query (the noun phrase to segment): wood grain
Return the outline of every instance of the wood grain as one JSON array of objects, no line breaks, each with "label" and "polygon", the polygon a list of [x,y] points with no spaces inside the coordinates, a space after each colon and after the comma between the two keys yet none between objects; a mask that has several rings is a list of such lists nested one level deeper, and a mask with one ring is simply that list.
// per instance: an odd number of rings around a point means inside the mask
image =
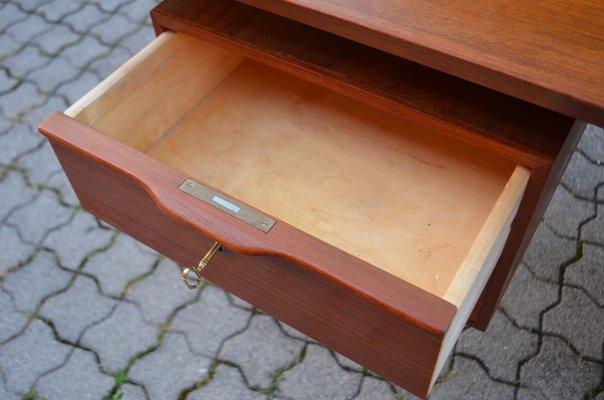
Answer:
[{"label": "wood grain", "polygon": [[137,149],[145,151],[181,118],[183,114],[210,92],[241,63],[243,57],[184,35],[176,35],[170,32],[166,32],[152,42],[134,57],[114,72],[85,96],[66,111],[67,114],[108,134]]},{"label": "wood grain", "polygon": [[531,175],[527,189],[512,226],[510,235],[502,254],[476,307],[470,322],[475,327],[482,330],[486,330],[499,302],[503,296],[516,268],[519,263],[535,232],[572,155],[582,134],[586,124],[580,121],[576,121],[568,135],[568,137],[554,163],[532,170]]},{"label": "wood grain", "polygon": [[[340,282],[345,286],[369,293],[372,301],[378,303],[396,313],[404,311],[405,318],[422,322],[423,327],[434,332],[443,332],[447,326],[438,310],[434,313],[429,311],[433,301],[438,298],[331,246],[308,235],[281,221],[266,234],[220,211],[177,189],[186,178],[192,178],[89,127],[61,113],[53,113],[39,125],[39,129],[49,138],[88,157],[93,161],[114,169],[134,180],[151,195],[159,210],[178,222],[192,227],[208,238],[221,241],[229,248],[243,254],[283,257]],[[448,303],[442,302],[450,306],[449,310],[456,308]],[[198,253],[203,256],[204,248]]]},{"label": "wood grain", "polygon": [[[513,171],[514,163],[484,154],[414,123],[367,107],[359,103],[254,63],[248,62],[243,64],[212,93],[185,116],[148,153],[152,157],[259,209],[307,233],[442,298],[451,284]],[[460,304],[465,292],[450,298],[454,304]]]},{"label": "wood grain", "polygon": [[[478,238],[496,235],[503,229],[501,223],[484,228],[487,217],[508,206],[499,200],[515,166],[512,162],[476,151],[472,147],[405,119],[365,105],[320,87],[251,61],[242,62],[233,72],[233,57],[214,57],[222,51],[178,32],[125,74],[116,72],[120,79],[107,78],[114,85],[100,84],[104,91],[93,89],[99,96],[74,117],[140,151],[146,152],[156,159],[257,208],[305,232],[431,293],[460,306],[483,264],[478,254],[491,251],[491,244],[476,246]],[[166,76],[173,87],[172,91],[189,100],[180,112],[172,111],[169,119],[174,125],[163,124],[164,133],[154,124],[152,129],[136,126],[136,121],[116,118],[108,130],[109,119],[102,111],[109,106],[114,115],[156,116],[164,111],[164,96],[150,96],[156,87],[165,87]],[[181,76],[179,65],[199,71],[193,85],[190,79],[173,80],[171,76]],[[195,59],[186,59],[195,50]],[[216,72],[224,67],[228,73]]]},{"label": "wood grain", "polygon": [[434,384],[460,334],[465,326],[501,255],[507,241],[510,230],[528,183],[530,171],[520,166],[515,169],[513,174],[483,226],[478,236],[475,240],[466,258],[458,270],[443,298],[458,306],[458,314],[447,331],[432,379],[432,384]]},{"label": "wood grain", "polygon": [[433,0],[422,1],[404,0],[369,1],[365,0],[241,0],[242,2],[310,25],[419,63],[582,120],[604,125],[604,2],[591,0],[546,0],[535,2],[520,0],[464,0],[452,2]]},{"label": "wood grain", "polygon": [[329,88],[345,95],[442,130],[443,133],[473,144],[486,151],[500,154],[526,166],[535,167],[549,163],[559,150],[572,124],[572,119],[440,72],[358,43],[230,0],[217,1],[205,0],[168,0],[153,10],[152,15],[157,32],[168,30],[180,32],[209,41],[276,68]]},{"label": "wood grain", "polygon": [[280,221],[267,235],[178,190],[178,186],[187,176],[172,169],[63,114],[54,113],[40,125],[41,131],[47,135],[80,200],[86,209],[137,239],[184,265],[194,265],[215,239],[226,245],[226,251],[217,255],[205,272],[207,278],[283,321],[419,396],[426,397],[444,334],[456,314],[455,306],[311,237]]}]

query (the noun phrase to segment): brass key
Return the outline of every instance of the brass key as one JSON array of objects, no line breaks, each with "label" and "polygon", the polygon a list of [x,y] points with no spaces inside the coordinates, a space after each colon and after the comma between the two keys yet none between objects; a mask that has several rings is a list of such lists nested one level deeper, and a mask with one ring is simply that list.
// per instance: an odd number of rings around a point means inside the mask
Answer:
[{"label": "brass key", "polygon": [[207,267],[212,258],[218,250],[220,250],[222,246],[219,242],[215,242],[208,252],[204,256],[199,263],[197,267],[189,267],[184,269],[182,273],[181,278],[185,284],[189,289],[194,289],[198,288],[200,284],[202,279],[201,274],[203,270]]}]

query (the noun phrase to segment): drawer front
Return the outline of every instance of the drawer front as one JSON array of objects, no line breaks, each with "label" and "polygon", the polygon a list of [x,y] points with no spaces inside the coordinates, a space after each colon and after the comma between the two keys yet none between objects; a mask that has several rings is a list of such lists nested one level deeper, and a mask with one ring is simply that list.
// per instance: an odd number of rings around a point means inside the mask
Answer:
[{"label": "drawer front", "polygon": [[[178,187],[187,177],[62,114],[54,114],[41,124],[41,130],[50,137],[53,148],[85,209],[161,253],[183,265],[195,265],[215,239],[224,243],[224,252],[218,253],[204,272],[204,277],[320,342],[419,396],[427,395],[445,333],[456,312],[454,306],[370,266],[355,273],[355,258],[333,252],[332,265],[342,262],[349,271],[351,280],[345,283],[317,269],[297,263],[291,257],[243,254],[234,248],[246,250],[245,241],[237,243],[238,238],[224,239],[229,225],[233,224],[241,231],[246,231],[246,224],[226,214],[217,213],[213,208],[179,191]],[[174,202],[183,201],[219,225],[211,239],[192,223],[181,220],[153,194],[173,188]],[[266,236],[279,242],[279,227],[286,225],[280,221]],[[306,243],[309,252],[322,252],[321,248]],[[153,176],[160,176],[164,183],[159,187],[153,183]],[[351,286],[357,278],[363,285]],[[380,293],[386,297],[376,298],[374,293]],[[397,294],[387,300],[388,292]]]}]

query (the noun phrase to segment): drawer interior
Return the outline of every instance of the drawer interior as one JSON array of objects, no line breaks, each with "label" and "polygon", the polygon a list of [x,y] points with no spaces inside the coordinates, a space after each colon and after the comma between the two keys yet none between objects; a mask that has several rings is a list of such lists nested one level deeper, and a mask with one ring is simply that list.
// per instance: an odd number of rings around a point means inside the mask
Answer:
[{"label": "drawer interior", "polygon": [[410,120],[376,109],[313,84],[182,34],[165,33],[67,111],[69,115],[112,137],[299,229],[459,306],[471,284],[464,281],[461,295],[452,290],[465,274],[462,270],[488,219],[501,204],[502,198],[517,166],[509,160],[480,151]]}]

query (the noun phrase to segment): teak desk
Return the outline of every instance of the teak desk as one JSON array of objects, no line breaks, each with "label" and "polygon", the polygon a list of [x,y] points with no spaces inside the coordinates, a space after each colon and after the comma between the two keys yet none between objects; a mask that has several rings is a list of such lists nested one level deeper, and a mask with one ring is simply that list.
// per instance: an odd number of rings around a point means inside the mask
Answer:
[{"label": "teak desk", "polygon": [[158,38],[65,112],[52,114],[39,127],[48,137],[84,208],[184,266],[188,285],[193,285],[197,273],[417,395],[426,397],[465,323],[484,330],[537,225],[583,129],[583,121],[604,124],[604,2],[522,1],[292,0],[167,0],[151,12]]}]

